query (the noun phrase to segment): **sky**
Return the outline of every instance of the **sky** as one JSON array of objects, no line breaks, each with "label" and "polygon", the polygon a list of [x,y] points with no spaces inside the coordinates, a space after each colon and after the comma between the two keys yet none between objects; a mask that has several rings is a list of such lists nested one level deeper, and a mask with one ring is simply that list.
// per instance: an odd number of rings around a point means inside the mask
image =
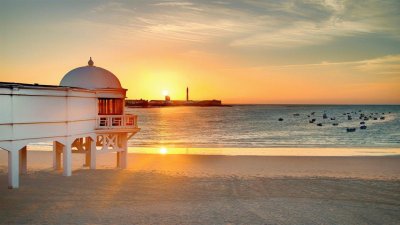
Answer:
[{"label": "sky", "polygon": [[254,0],[230,1],[225,0],[207,1],[157,1],[149,0],[115,1],[59,1],[49,0],[19,1],[0,0],[0,81],[58,85],[64,75],[74,68],[87,65],[89,57],[93,58],[95,65],[113,72],[120,80],[130,99],[162,99],[163,90],[168,90],[172,99],[185,99],[186,87],[190,86],[190,99],[220,99],[225,103],[262,104],[400,104],[400,0],[353,0],[349,1],[333,0]]}]

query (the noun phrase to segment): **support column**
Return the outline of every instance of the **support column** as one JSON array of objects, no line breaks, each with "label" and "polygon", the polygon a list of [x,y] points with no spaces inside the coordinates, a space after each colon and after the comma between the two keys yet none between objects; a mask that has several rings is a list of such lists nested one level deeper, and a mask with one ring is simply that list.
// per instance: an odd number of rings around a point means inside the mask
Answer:
[{"label": "support column", "polygon": [[19,160],[20,165],[19,166],[20,170],[20,174],[26,174],[27,172],[27,148],[26,146],[22,148],[19,152],[19,158],[20,162]]},{"label": "support column", "polygon": [[120,152],[120,168],[122,169],[126,169],[127,167],[127,138],[127,134],[125,133],[121,135],[120,136],[121,140],[121,144],[123,151]]},{"label": "support column", "polygon": [[96,145],[96,140],[93,140],[90,138],[87,139],[90,141],[90,169],[96,169],[96,156],[97,152]]},{"label": "support column", "polygon": [[19,186],[19,151],[8,151],[8,187],[9,189],[18,188]]},{"label": "support column", "polygon": [[120,168],[122,169],[126,169],[127,167],[127,150],[125,149],[124,151],[120,152],[120,159],[121,157],[120,164]]},{"label": "support column", "polygon": [[56,170],[61,170],[61,144],[59,142],[55,141],[53,141],[53,169]]},{"label": "support column", "polygon": [[85,140],[85,162],[84,166],[89,167],[90,167],[91,161],[91,141],[90,137],[86,137]]},{"label": "support column", "polygon": [[64,144],[62,148],[63,152],[63,175],[66,176],[71,176],[72,174],[72,165],[71,158],[72,156],[71,145],[68,141],[65,146]]},{"label": "support column", "polygon": [[121,168],[121,157],[120,159],[121,155],[120,152],[116,152],[116,160],[117,168]]}]

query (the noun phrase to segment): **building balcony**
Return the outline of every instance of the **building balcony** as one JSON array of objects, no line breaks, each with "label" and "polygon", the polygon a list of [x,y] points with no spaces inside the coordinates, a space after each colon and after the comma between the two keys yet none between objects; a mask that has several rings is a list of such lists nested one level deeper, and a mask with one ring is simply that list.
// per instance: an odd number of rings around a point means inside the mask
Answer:
[{"label": "building balcony", "polygon": [[137,129],[137,115],[134,115],[127,114],[123,115],[99,115],[97,118],[96,125],[96,129],[98,130],[123,129]]}]

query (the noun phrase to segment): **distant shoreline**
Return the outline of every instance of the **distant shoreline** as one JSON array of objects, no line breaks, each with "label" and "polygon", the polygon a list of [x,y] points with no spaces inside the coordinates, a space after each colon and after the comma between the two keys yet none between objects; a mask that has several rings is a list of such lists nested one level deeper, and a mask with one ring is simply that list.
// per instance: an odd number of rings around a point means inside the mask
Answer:
[{"label": "distant shoreline", "polygon": [[235,105],[155,105],[153,106],[125,106],[128,108],[156,108],[173,107],[232,107]]},{"label": "distant shoreline", "polygon": [[229,104],[227,105],[236,106],[282,106],[291,107],[312,106],[400,106],[400,104],[274,104],[262,103],[258,104],[242,103],[232,103],[234,104]]},{"label": "distant shoreline", "polygon": [[171,100],[167,96],[165,100],[155,100],[135,99],[126,99],[125,102],[125,106],[132,108],[144,108],[165,107],[175,107],[179,106],[200,107],[231,107],[231,105],[227,105],[223,104],[221,100],[212,99],[214,100],[195,100],[197,101],[191,100]]},{"label": "distant shoreline", "polygon": [[[197,105],[170,105],[152,106],[148,106],[147,108],[171,107],[221,107],[225,107],[246,106],[275,106],[280,107],[278,106],[285,107],[302,107],[306,106],[311,107],[315,106],[316,107],[325,106],[329,107],[330,106],[400,106],[400,104],[272,104],[262,103],[258,104],[242,103],[234,103],[232,104],[212,105],[205,105],[201,106]],[[132,106],[126,105],[126,107],[131,108],[146,108],[147,107],[140,106]]]}]

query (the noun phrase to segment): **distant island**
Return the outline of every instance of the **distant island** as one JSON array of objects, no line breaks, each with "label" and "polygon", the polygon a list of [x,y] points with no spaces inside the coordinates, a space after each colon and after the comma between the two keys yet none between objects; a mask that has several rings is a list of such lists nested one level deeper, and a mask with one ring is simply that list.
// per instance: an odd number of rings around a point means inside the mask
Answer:
[{"label": "distant island", "polygon": [[156,100],[134,99],[129,99],[125,100],[125,106],[130,107],[140,107],[144,108],[149,107],[157,107],[178,106],[186,106],[207,107],[229,107],[232,105],[223,105],[221,100],[199,100],[195,101],[193,100],[189,100],[189,89],[187,86],[186,93],[186,100],[171,100],[170,96],[166,95],[164,100]]}]

